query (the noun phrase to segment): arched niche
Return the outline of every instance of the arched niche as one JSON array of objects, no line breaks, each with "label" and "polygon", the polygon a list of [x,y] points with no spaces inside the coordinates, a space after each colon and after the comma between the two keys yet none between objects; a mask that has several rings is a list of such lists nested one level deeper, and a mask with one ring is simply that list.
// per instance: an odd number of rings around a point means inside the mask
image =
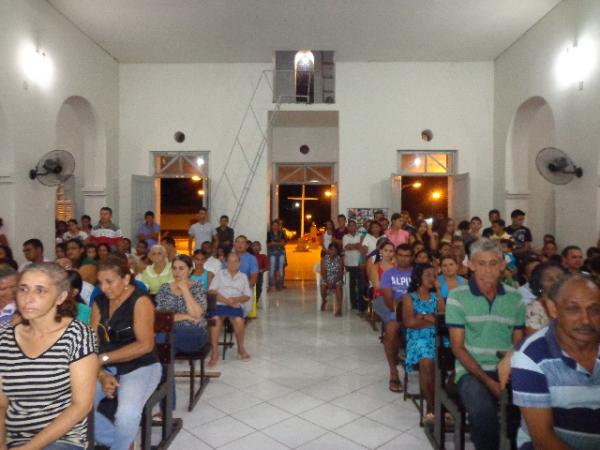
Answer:
[{"label": "arched niche", "polygon": [[63,102],[57,114],[56,131],[56,148],[71,152],[75,158],[75,170],[74,177],[66,183],[65,188],[66,198],[74,201],[74,213],[77,218],[85,213],[92,215],[96,213],[87,203],[86,192],[93,192],[96,197],[99,190],[104,192],[106,185],[106,140],[104,131],[90,102],[81,96],[70,96]]},{"label": "arched niche", "polygon": [[506,186],[506,213],[508,223],[511,211],[518,208],[524,210],[527,214],[526,221],[532,232],[536,244],[540,243],[544,234],[555,234],[556,222],[554,187],[539,174],[535,166],[535,160],[538,153],[542,148],[555,145],[555,123],[553,111],[547,101],[543,97],[536,96],[528,99],[519,106],[513,118],[507,137],[505,174]]}]

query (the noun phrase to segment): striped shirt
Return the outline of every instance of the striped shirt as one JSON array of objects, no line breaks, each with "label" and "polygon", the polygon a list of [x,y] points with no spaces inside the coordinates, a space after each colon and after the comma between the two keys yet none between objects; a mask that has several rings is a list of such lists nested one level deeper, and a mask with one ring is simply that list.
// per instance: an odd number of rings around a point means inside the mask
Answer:
[{"label": "striped shirt", "polygon": [[[549,326],[540,330],[526,339],[519,351],[514,353],[511,361],[512,369],[511,374],[513,394],[513,402],[520,407],[548,409],[552,408],[554,420],[554,431],[560,439],[573,449],[600,449],[600,349],[592,374],[582,367],[561,349],[556,336],[556,322],[552,322]],[[525,423],[523,420],[517,438],[519,449],[534,449]]]},{"label": "striped shirt", "polygon": [[[448,294],[445,316],[447,327],[463,328],[465,332],[464,339],[465,348],[484,371],[495,371],[499,360],[495,353],[499,351],[506,351],[512,349],[512,337],[514,329],[525,329],[525,306],[522,302],[520,294],[514,289],[499,283],[495,297],[491,302],[481,293],[474,279],[470,279],[467,285],[459,286]],[[456,363],[456,381],[466,374],[466,370],[457,358]]]},{"label": "striped shirt", "polygon": [[[22,351],[16,341],[15,334],[15,326],[10,325],[0,330],[0,375],[2,379],[2,388],[9,401],[5,421],[8,447],[27,443],[37,434],[46,427],[71,404],[70,364],[96,352],[95,338],[91,329],[74,319],[67,327],[59,339],[47,350],[36,358],[29,358]],[[83,447],[87,446],[87,418],[86,417],[56,442],[67,443]]]}]

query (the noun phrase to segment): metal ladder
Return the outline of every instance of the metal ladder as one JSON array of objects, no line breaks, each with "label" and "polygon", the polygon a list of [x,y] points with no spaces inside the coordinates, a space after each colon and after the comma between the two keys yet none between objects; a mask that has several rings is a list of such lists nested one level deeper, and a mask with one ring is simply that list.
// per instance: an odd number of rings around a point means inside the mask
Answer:
[{"label": "metal ladder", "polygon": [[[229,152],[222,172],[214,189],[211,196],[213,200],[226,186],[235,201],[234,211],[230,218],[230,226],[235,228],[263,155],[267,147],[268,141],[268,131],[281,109],[282,101],[290,96],[280,95],[274,103],[270,117],[267,122],[267,130],[263,129],[254,104],[258,93],[265,84],[272,98],[274,92],[272,83],[269,76],[279,71],[272,70],[264,70],[256,84]],[[234,186],[235,182],[232,178],[229,170],[238,154],[240,154],[248,170],[239,195]],[[245,147],[242,141],[242,133],[250,122],[255,122],[255,130],[259,131],[260,139],[257,150],[253,157],[249,157],[249,148]]]}]

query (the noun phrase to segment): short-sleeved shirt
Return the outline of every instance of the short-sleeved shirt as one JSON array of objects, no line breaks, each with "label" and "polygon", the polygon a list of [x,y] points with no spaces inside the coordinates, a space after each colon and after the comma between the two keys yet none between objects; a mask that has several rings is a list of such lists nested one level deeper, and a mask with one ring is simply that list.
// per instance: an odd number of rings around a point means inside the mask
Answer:
[{"label": "short-sleeved shirt", "polygon": [[530,231],[527,227],[524,226],[517,228],[510,226],[505,229],[506,233],[510,234],[515,242],[515,248],[519,249],[524,246],[526,242],[532,242],[532,235]]},{"label": "short-sleeved shirt", "polygon": [[[157,310],[170,311],[177,313],[185,314],[189,312],[186,306],[185,300],[181,294],[178,295],[172,292],[169,282],[161,285],[156,296],[155,301]],[[194,282],[190,288],[190,292],[195,301],[206,311],[207,303],[206,291],[202,284],[198,282]],[[205,328],[207,324],[206,319],[203,317],[197,324],[187,320],[176,322],[176,326],[188,326]]]},{"label": "short-sleeved shirt", "polygon": [[150,237],[154,234],[160,232],[160,226],[156,223],[152,223],[150,228],[145,222],[140,225],[137,234],[145,236],[145,241],[148,245],[148,249],[157,244],[157,241]]},{"label": "short-sleeved shirt", "polygon": [[[556,321],[527,338],[519,350],[513,354],[511,364],[512,368],[511,375],[514,403],[521,407],[531,408],[552,409],[554,421],[554,431],[560,439],[573,449],[600,449],[600,349],[592,374],[583,368],[560,347],[556,334]],[[523,420],[516,439],[520,449],[533,449],[530,436]]]},{"label": "short-sleeved shirt", "polygon": [[[361,254],[359,250],[344,250],[344,265],[347,267],[355,267],[359,266],[360,262],[360,258]],[[342,243],[344,249],[346,245],[361,244],[361,236],[357,233],[353,234],[348,233],[343,236]]]},{"label": "short-sleeved shirt", "polygon": [[410,285],[412,273],[412,268],[406,271],[402,271],[397,268],[392,268],[385,271],[382,275],[380,281],[380,289],[391,287],[394,301],[400,301],[406,294]]},{"label": "short-sleeved shirt", "polygon": [[174,279],[173,277],[171,263],[167,263],[165,267],[161,273],[157,273],[154,268],[154,265],[150,265],[142,272],[141,277],[142,282],[148,287],[148,292],[153,295],[157,293],[161,285],[165,283],[171,283]]},{"label": "short-sleeved shirt", "polygon": [[[250,288],[248,281],[248,277],[243,273],[239,271],[232,277],[226,269],[222,269],[216,273],[210,284],[209,290],[216,291],[223,296],[228,298],[232,297],[247,296],[252,298],[252,291]],[[217,304],[224,305],[221,302],[217,302]]]},{"label": "short-sleeved shirt", "polygon": [[[220,247],[225,249],[228,252],[232,248],[234,239],[234,230],[230,227],[226,226],[224,230],[220,227],[215,228],[215,232],[218,238]],[[223,244],[228,241],[228,244]]]},{"label": "short-sleeved shirt", "polygon": [[[97,351],[94,334],[91,329],[79,321],[73,320],[67,327],[60,338],[47,350],[36,358],[30,358],[23,353],[16,341],[15,334],[15,326],[10,325],[0,331],[0,375],[2,379],[2,389],[8,400],[6,418],[7,444],[13,446],[25,444],[46,427],[72,403],[72,396],[69,365]],[[87,416],[57,441],[87,448]]]},{"label": "short-sleeved shirt", "polygon": [[258,263],[256,257],[248,252],[246,252],[239,256],[240,260],[240,265],[239,270],[243,273],[249,278],[253,274],[259,272],[259,268]]},{"label": "short-sleeved shirt", "polygon": [[[490,301],[481,293],[474,278],[467,284],[456,288],[449,292],[446,307],[445,315],[447,327],[464,328],[464,340],[465,348],[484,371],[494,371],[499,361],[496,351],[509,351],[513,347],[512,338],[514,329],[525,329],[525,306],[522,302],[520,294],[514,289],[499,283],[494,301]],[[457,358],[456,363],[456,381],[466,374],[466,370]]]},{"label": "short-sleeved shirt", "polygon": [[216,231],[212,225],[208,221],[203,224],[197,222],[192,225],[189,230],[189,236],[194,238],[196,250],[201,248],[203,242],[212,242],[213,237],[216,233]]},{"label": "short-sleeved shirt", "polygon": [[395,230],[391,228],[385,231],[385,236],[393,243],[395,247],[397,247],[402,244],[405,244],[409,242],[410,234],[408,231],[401,229]]}]

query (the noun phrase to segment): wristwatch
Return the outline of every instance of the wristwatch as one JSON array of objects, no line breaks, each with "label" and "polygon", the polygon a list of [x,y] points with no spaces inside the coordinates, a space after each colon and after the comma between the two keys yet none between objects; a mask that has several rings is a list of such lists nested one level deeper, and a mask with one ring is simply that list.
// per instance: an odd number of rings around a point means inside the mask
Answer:
[{"label": "wristwatch", "polygon": [[100,356],[100,357],[102,364],[105,365],[108,363],[110,358],[108,354],[104,353]]}]

